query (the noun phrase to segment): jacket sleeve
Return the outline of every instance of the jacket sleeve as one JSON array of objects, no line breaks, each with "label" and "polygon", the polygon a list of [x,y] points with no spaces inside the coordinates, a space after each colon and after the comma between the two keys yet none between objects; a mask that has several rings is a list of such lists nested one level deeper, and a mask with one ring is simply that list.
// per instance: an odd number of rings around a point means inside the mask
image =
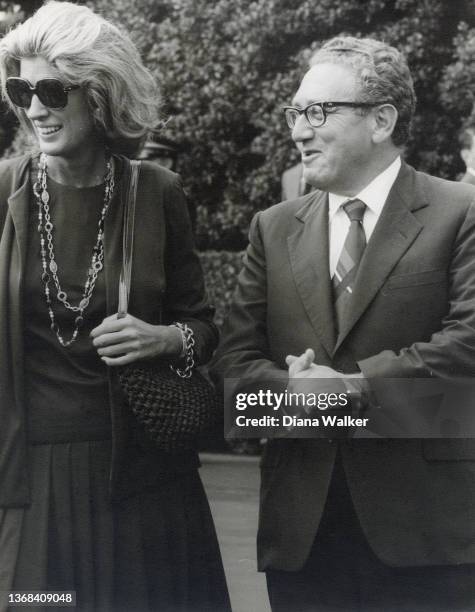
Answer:
[{"label": "jacket sleeve", "polygon": [[208,304],[202,269],[198,255],[195,249],[190,220],[185,197],[179,177],[174,174],[174,180],[170,181],[164,200],[166,225],[166,245],[165,264],[166,284],[167,288],[164,298],[164,322],[169,324],[175,321],[187,323],[194,333],[196,359],[198,364],[207,362],[216,347],[218,339],[218,331],[213,322],[214,308]]},{"label": "jacket sleeve", "polygon": [[238,284],[223,331],[223,338],[211,365],[211,374],[217,383],[222,383],[224,378],[243,379],[256,382],[271,381],[280,382],[282,389],[286,387],[289,374],[271,359],[267,335],[267,290],[265,250],[261,234],[261,213],[257,213],[252,221],[249,234],[250,243],[245,256],[242,270],[238,279]]}]

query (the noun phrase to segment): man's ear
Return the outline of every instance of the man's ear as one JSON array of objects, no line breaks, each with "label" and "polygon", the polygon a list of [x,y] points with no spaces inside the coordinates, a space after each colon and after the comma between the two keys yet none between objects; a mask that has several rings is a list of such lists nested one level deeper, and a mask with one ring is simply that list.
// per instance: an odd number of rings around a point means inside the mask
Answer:
[{"label": "man's ear", "polygon": [[380,144],[390,139],[396,125],[398,117],[398,110],[391,104],[383,104],[373,109],[374,125],[372,139],[375,144]]}]

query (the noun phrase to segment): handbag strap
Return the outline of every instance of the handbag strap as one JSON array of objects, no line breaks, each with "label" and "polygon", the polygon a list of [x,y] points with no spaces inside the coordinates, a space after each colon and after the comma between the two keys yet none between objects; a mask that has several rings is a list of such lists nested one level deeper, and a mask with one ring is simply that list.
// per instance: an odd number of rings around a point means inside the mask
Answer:
[{"label": "handbag strap", "polygon": [[119,282],[118,318],[123,318],[127,315],[131,283],[133,253],[135,210],[138,180],[141,162],[136,160],[126,160],[127,166],[127,176],[126,199],[124,204],[123,223],[123,242],[122,255],[123,259]]}]

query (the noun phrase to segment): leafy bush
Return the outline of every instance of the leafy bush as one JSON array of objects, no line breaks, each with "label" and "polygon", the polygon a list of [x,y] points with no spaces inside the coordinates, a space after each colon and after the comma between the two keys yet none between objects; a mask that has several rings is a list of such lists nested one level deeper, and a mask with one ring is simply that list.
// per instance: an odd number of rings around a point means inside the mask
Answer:
[{"label": "leafy bush", "polygon": [[237,283],[237,277],[242,265],[243,252],[205,251],[200,253],[200,258],[210,301],[216,308],[215,323],[221,328],[223,324],[229,308],[229,305]]},{"label": "leafy bush", "polygon": [[[461,23],[454,43],[453,62],[444,67],[443,76],[439,89],[441,102],[444,110],[444,117],[449,126],[454,126],[453,131],[447,133],[448,138],[447,147],[448,151],[457,150],[458,145],[457,138],[457,129],[461,123],[475,122],[475,112],[474,108],[475,98],[475,28],[471,28],[465,23]],[[459,171],[463,171],[463,165],[460,161],[457,167]]]},{"label": "leafy bush", "polygon": [[[197,228],[200,247],[242,248],[251,214],[279,200],[281,172],[298,159],[282,117],[281,106],[290,100],[305,69],[311,49],[327,38],[342,33],[375,36],[390,42],[406,53],[414,76],[419,101],[413,136],[407,147],[407,157],[416,167],[452,178],[460,168],[456,135],[461,119],[459,114],[449,116],[438,89],[446,67],[454,61],[454,37],[470,3],[433,0],[429,3],[416,0],[319,0],[217,0],[179,0],[156,29],[157,39],[146,58],[162,83],[166,113],[174,116],[166,133],[182,145],[180,168],[191,196],[197,204],[198,217]],[[454,99],[461,95],[453,88],[450,93]]]},{"label": "leafy bush", "polygon": [[317,0],[155,0],[89,0],[92,7],[121,24],[132,36],[161,84],[163,114],[172,118],[163,134],[180,145],[178,168],[184,179],[187,191],[197,210],[197,237],[200,248],[241,250],[245,244],[248,225],[253,212],[279,201],[281,172],[297,161],[298,156],[282,117],[281,106],[291,99],[305,70],[311,50],[328,38],[342,33],[378,37],[398,47],[407,55],[415,80],[418,104],[413,133],[406,152],[407,160],[418,168],[453,179],[463,167],[458,154],[457,132],[463,120],[470,114],[475,90],[475,31],[475,9],[471,0]]}]

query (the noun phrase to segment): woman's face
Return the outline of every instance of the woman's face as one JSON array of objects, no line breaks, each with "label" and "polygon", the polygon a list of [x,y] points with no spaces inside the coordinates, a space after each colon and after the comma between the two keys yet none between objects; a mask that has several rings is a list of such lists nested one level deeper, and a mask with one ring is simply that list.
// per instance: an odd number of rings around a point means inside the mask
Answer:
[{"label": "woman's face", "polygon": [[[89,110],[84,89],[80,88],[68,92],[68,102],[64,108],[54,109],[44,106],[35,93],[32,98],[30,107],[25,110],[26,115],[31,123],[39,143],[40,150],[48,155],[61,157],[69,159],[88,155],[92,146],[97,140],[97,134],[91,114]],[[25,79],[34,87],[39,79],[49,78],[57,78],[65,85],[69,85],[56,68],[41,56],[22,58],[20,65],[20,77]]]}]

